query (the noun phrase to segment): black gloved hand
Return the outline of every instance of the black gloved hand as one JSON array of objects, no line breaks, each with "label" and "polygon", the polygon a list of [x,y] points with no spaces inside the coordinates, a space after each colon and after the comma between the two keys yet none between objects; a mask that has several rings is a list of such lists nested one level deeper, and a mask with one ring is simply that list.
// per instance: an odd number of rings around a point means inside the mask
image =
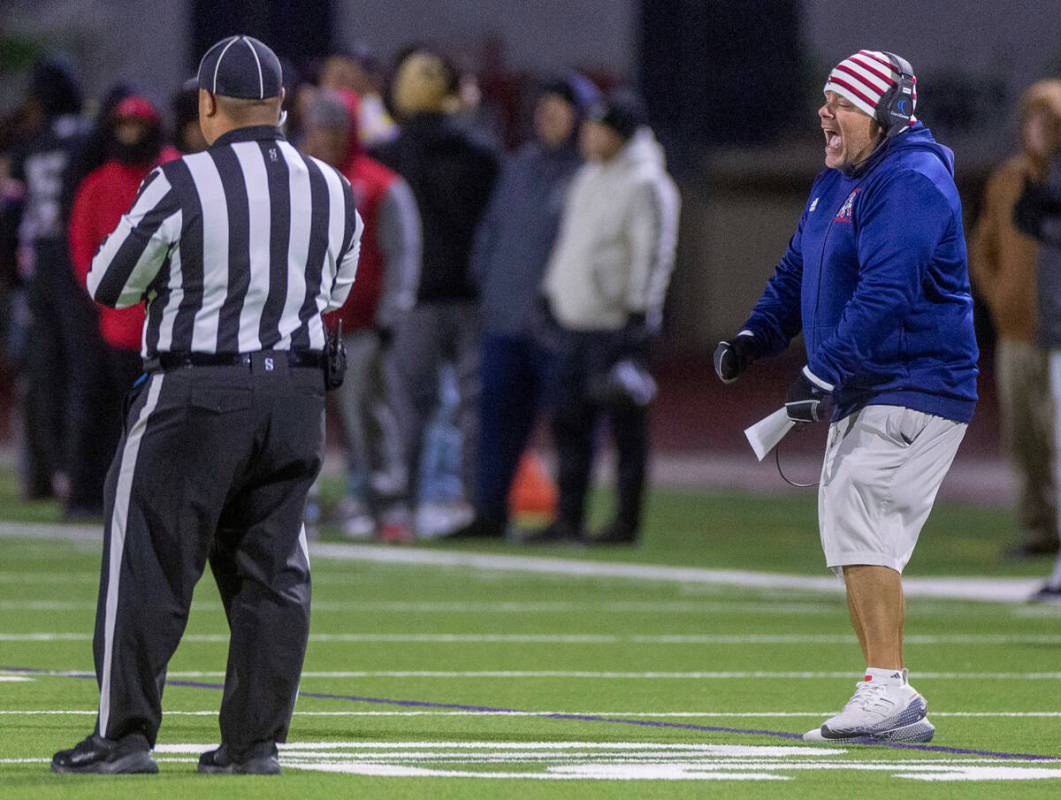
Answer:
[{"label": "black gloved hand", "polygon": [[753,334],[740,334],[731,339],[719,342],[713,357],[713,362],[715,371],[721,381],[728,384],[735,381],[761,353],[759,342]]},{"label": "black gloved hand", "polygon": [[832,411],[832,387],[814,376],[805,366],[795,381],[789,388],[785,404],[788,417],[791,421],[799,423],[812,423],[830,420]]},{"label": "black gloved hand", "polygon": [[648,322],[645,312],[631,312],[628,316],[621,333],[621,350],[623,355],[646,358],[651,344],[659,332]]}]

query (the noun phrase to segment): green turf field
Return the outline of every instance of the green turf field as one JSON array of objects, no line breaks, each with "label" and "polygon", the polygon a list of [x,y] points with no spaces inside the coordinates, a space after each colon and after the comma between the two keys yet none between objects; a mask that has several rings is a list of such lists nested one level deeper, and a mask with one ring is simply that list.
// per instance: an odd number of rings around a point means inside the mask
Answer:
[{"label": "green turf field", "polygon": [[[187,636],[171,665],[156,776],[113,778],[55,776],[46,771],[51,753],[78,740],[92,728],[96,698],[90,638],[98,576],[98,543],[0,536],[0,798],[437,797],[897,797],[1054,797],[1061,791],[1061,762],[1032,758],[1061,756],[1061,613],[1018,605],[917,598],[910,602],[908,660],[915,685],[926,695],[938,734],[931,747],[811,747],[794,738],[843,704],[862,666],[840,594],[713,585],[710,581],[579,576],[578,565],[597,560],[780,571],[820,576],[812,499],[657,492],[644,549],[619,552],[548,549],[540,554],[564,559],[541,571],[365,561],[409,549],[333,547],[314,556],[314,625],[301,692],[281,779],[210,777],[193,774],[197,752],[217,742],[216,716],[226,652],[225,621],[209,577],[199,586]],[[931,522],[912,573],[1043,574],[1049,563],[998,566],[997,553],[1013,535],[1006,513],[944,506]],[[48,520],[51,510],[20,508],[20,519]],[[426,559],[449,551],[437,546],[415,550]],[[521,556],[518,546],[490,548]]]}]

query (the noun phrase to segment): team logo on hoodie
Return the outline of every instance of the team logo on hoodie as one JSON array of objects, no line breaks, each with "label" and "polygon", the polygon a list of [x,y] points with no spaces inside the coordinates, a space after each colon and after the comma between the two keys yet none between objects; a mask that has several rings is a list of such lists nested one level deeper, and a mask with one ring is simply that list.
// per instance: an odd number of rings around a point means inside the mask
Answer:
[{"label": "team logo on hoodie", "polygon": [[861,187],[856,187],[848,196],[834,218],[833,222],[841,222],[851,224],[852,220],[853,205],[856,199],[858,194],[862,191]]}]

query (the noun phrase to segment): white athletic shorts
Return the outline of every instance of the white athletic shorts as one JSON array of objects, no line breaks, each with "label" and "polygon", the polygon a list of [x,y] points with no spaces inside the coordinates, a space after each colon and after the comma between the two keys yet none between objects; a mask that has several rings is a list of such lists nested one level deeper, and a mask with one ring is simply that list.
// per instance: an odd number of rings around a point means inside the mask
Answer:
[{"label": "white athletic shorts", "polygon": [[941,484],[948,471],[968,425],[899,406],[870,405],[830,426],[819,488],[819,519],[821,540],[828,567],[839,575],[845,565],[872,565],[889,567],[901,573],[908,563]]}]

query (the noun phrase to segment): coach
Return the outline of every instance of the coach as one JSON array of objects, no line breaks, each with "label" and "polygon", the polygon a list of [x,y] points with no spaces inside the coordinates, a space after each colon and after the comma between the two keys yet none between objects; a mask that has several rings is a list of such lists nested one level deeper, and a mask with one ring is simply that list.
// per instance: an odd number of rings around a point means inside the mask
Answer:
[{"label": "coach", "polygon": [[93,261],[87,284],[96,302],[119,308],[147,302],[143,350],[147,375],[128,398],[124,434],[106,483],[104,553],[94,643],[100,702],[96,731],[74,748],[56,754],[51,765],[56,772],[157,772],[151,753],[161,720],[161,698],[167,663],[182,637],[195,584],[209,559],[232,632],[220,719],[222,746],[201,756],[199,772],[279,773],[276,743],[286,739],[308,638],[310,582],[303,518],[306,496],[322,461],[326,339],[321,314],[341,307],[354,280],[361,230],[349,182],[328,165],[297,153],[278,130],[283,94],[280,62],[267,45],[242,35],[220,41],[204,55],[198,71],[200,121],[209,150],[162,165],[147,176],[133,205]]},{"label": "coach", "polygon": [[973,413],[976,399],[977,357],[961,206],[953,178],[953,157],[914,116],[917,82],[908,63],[891,53],[861,50],[834,67],[824,87],[825,101],[818,114],[825,141],[825,170],[816,178],[790,245],[743,330],[716,349],[715,368],[722,381],[731,382],[757,357],[780,354],[802,328],[807,360],[785,402],[790,418],[800,423],[831,422],[819,491],[820,533],[828,567],[844,577],[852,620],[868,667],[846,709],[804,736],[819,740],[929,741],[933,734],[924,699],[910,686],[903,660],[904,597],[900,578]]}]

